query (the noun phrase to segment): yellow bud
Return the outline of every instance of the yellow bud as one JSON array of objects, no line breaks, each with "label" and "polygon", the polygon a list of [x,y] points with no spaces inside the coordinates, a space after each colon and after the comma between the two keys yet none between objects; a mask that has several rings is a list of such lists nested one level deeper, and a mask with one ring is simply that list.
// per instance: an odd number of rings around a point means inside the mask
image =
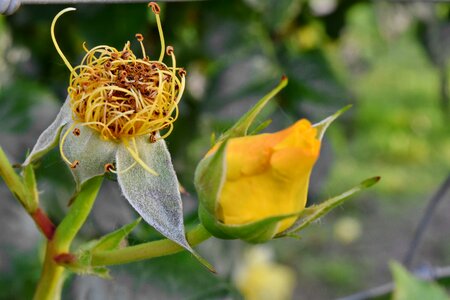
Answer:
[{"label": "yellow bud", "polygon": [[[255,222],[266,218],[300,212],[306,205],[308,187],[310,174],[319,154],[320,142],[317,136],[317,131],[308,120],[302,119],[290,127],[275,133],[233,138],[229,140],[226,152],[226,178],[219,196],[216,214],[218,219],[225,225],[240,225]],[[281,232],[289,227],[294,223],[296,218],[292,217],[282,221],[278,224],[277,233]]]}]

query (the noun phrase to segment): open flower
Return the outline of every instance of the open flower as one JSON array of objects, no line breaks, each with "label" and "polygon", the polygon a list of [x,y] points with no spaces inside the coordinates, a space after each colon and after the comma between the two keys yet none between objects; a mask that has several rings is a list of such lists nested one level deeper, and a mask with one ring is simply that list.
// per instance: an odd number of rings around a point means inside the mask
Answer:
[{"label": "open flower", "polygon": [[[142,34],[135,34],[141,46],[143,58],[138,58],[130,49],[129,41],[122,50],[102,45],[89,49],[83,44],[86,54],[80,65],[73,68],[61,51],[55,39],[54,28],[57,20],[64,13],[76,9],[67,7],[55,16],[51,28],[52,38],[56,49],[71,72],[67,98],[56,119],[41,135],[23,165],[29,164],[38,159],[59,143],[59,147],[62,158],[70,167],[78,187],[90,178],[109,172],[117,173],[118,182],[125,197],[143,218],[148,223],[164,235],[190,251],[192,250],[185,238],[181,200],[178,181],[164,140],[171,132],[178,113],[178,105],[184,90],[186,72],[177,66],[173,48],[165,45],[159,14],[160,8],[155,2],[149,4],[155,14],[161,41],[161,52],[158,60],[152,60],[146,55]],[[168,67],[163,61],[165,52],[171,57],[172,65]]]}]

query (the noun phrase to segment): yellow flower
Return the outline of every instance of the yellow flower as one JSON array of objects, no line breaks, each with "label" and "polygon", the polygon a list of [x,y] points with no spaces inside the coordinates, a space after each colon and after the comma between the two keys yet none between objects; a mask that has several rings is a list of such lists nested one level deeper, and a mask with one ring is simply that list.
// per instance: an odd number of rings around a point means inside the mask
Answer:
[{"label": "yellow flower", "polygon": [[[155,16],[160,37],[161,49],[158,60],[150,58],[145,51],[142,34],[135,35],[141,47],[142,58],[138,58],[130,48],[130,41],[121,50],[105,45],[100,45],[89,49],[83,44],[86,53],[81,63],[73,68],[59,47],[55,35],[55,25],[60,16],[76,9],[67,7],[56,15],[51,26],[51,34],[55,47],[69,70],[70,76],[67,98],[54,122],[42,133],[23,165],[25,166],[36,161],[59,143],[61,157],[70,168],[78,188],[90,178],[114,172],[123,195],[148,224],[152,226],[162,234],[192,252],[185,236],[182,207],[179,185],[164,138],[170,134],[178,114],[178,106],[184,91],[186,73],[184,69],[177,66],[173,46],[166,46],[160,19],[160,7],[154,2],[148,3]],[[169,66],[163,62],[166,53],[171,58]]]},{"label": "yellow flower", "polygon": [[[306,203],[310,173],[318,157],[320,148],[320,142],[317,137],[317,131],[305,118],[286,129],[272,134],[263,134],[229,139],[226,151],[226,178],[219,196],[217,211],[218,219],[223,223],[229,225],[241,225],[261,220],[270,217],[298,213],[305,207]],[[282,232],[293,224],[296,218],[292,217],[279,222],[276,232]]]},{"label": "yellow flower", "polygon": [[[380,177],[370,178],[348,191],[319,204],[305,208],[311,171],[319,155],[321,141],[328,126],[350,106],[345,107],[334,114],[315,124],[311,124],[308,120],[304,119],[298,121],[290,127],[276,133],[253,135],[249,133],[249,129],[266,104],[283,88],[287,85],[287,78],[283,76],[281,82],[245,114],[229,129],[220,136],[218,141],[198,164],[195,175],[195,184],[199,200],[199,218],[206,229],[214,236],[224,239],[240,239],[254,243],[265,242],[276,237],[293,236],[333,209],[354,194],[376,183]],[[268,122],[259,125],[257,131]]]},{"label": "yellow flower", "polygon": [[272,249],[262,246],[253,246],[245,251],[243,259],[236,269],[234,280],[237,287],[242,294],[245,300],[285,300],[292,299],[296,281],[294,270],[287,266],[274,262]]}]

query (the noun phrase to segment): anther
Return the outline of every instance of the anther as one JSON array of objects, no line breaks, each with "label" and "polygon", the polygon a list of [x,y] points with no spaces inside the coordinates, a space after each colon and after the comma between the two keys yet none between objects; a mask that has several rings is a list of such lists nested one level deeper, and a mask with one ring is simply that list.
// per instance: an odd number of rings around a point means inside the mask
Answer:
[{"label": "anther", "polygon": [[145,39],[144,38],[142,34],[139,33],[138,32],[135,36],[138,41],[141,42]]},{"label": "anther", "polygon": [[151,7],[153,12],[156,14],[159,14],[160,13],[160,9],[159,5],[155,2],[150,2],[148,5],[148,7]]},{"label": "anther", "polygon": [[152,132],[149,136],[149,141],[150,143],[154,143],[158,140],[156,140],[156,136],[155,132]]},{"label": "anther", "polygon": [[167,55],[172,55],[174,51],[174,50],[173,46],[167,46],[166,51]]},{"label": "anther", "polygon": [[74,169],[79,165],[79,161],[77,160],[75,160],[70,166],[71,169]]},{"label": "anther", "polygon": [[108,163],[104,165],[104,168],[105,172],[110,172],[115,170],[114,165],[112,163]]},{"label": "anther", "polygon": [[80,136],[81,132],[79,128],[76,128],[72,131],[73,135],[78,136]]},{"label": "anther", "polygon": [[180,68],[178,71],[179,76],[183,77],[184,75],[184,78],[187,74],[186,70],[184,68]]}]

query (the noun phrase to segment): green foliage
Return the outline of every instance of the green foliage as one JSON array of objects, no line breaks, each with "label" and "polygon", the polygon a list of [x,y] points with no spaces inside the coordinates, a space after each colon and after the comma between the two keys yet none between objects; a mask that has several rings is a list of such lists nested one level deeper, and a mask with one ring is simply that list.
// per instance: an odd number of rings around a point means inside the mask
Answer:
[{"label": "green foliage", "polygon": [[396,263],[391,263],[391,269],[395,282],[395,289],[393,293],[392,300],[420,300],[424,299],[431,300],[449,300],[450,296],[446,293],[444,289],[435,283],[433,282],[427,282],[423,280],[418,279],[406,271],[400,264]]}]

